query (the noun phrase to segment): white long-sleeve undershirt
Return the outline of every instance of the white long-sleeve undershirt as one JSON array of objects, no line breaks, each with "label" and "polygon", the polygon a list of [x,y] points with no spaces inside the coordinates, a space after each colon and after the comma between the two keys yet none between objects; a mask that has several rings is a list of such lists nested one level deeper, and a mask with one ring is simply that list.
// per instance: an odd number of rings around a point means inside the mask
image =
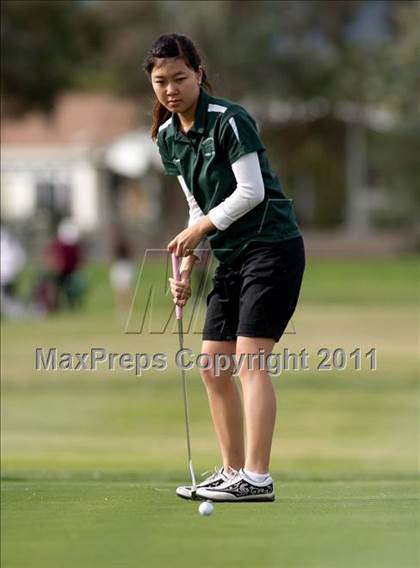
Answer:
[{"label": "white long-sleeve undershirt", "polygon": [[218,205],[209,211],[208,215],[213,224],[220,230],[226,230],[231,224],[250,211],[264,200],[265,189],[257,152],[244,155],[231,165],[237,184],[237,186],[233,193]]},{"label": "white long-sleeve undershirt", "polygon": [[[264,184],[257,152],[252,152],[241,157],[231,165],[237,184],[236,189],[223,201],[218,205],[209,211],[208,216],[217,229],[224,231],[234,222],[250,211],[263,201],[265,193]],[[178,179],[186,197],[189,208],[189,217],[188,226],[195,224],[204,214],[188,187],[182,175],[179,175]],[[194,255],[200,260],[202,255],[203,250],[197,249],[203,249],[205,240],[203,240],[194,251]]]}]

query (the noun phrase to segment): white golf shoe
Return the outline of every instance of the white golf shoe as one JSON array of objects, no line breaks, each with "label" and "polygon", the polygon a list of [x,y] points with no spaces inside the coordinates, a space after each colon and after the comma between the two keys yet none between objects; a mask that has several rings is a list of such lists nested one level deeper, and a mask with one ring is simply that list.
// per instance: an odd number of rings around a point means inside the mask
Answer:
[{"label": "white golf shoe", "polygon": [[[214,472],[201,482],[202,483],[197,484],[197,489],[208,489],[216,487],[228,481],[230,476],[224,472],[224,467],[218,468],[216,467]],[[186,499],[193,499],[192,492],[192,486],[179,486],[176,490],[176,494],[180,497]],[[210,472],[205,472],[201,475],[204,476]],[[199,498],[197,493],[195,498]]]},{"label": "white golf shoe", "polygon": [[224,482],[215,486],[197,487],[197,497],[200,499],[208,499],[213,501],[232,502],[239,502],[250,501],[254,502],[263,501],[274,501],[275,497],[272,478],[269,474],[264,481],[259,483],[255,482],[248,477],[241,468],[237,473]]}]

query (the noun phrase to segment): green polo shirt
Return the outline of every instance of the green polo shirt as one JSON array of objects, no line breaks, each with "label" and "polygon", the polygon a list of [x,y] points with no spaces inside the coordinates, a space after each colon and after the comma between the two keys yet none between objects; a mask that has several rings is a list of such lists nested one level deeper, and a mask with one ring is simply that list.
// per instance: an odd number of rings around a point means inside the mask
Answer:
[{"label": "green polo shirt", "polygon": [[201,87],[194,124],[186,135],[181,131],[176,113],[159,127],[157,142],[166,175],[182,175],[188,187],[204,214],[208,212],[232,194],[237,185],[231,165],[245,154],[257,151],[265,189],[265,196],[263,201],[224,230],[215,229],[207,235],[213,253],[222,263],[230,263],[252,242],[278,242],[296,237],[301,234],[297,225],[292,200],[285,197],[278,179],[270,167],[265,148],[260,139],[255,121],[245,109],[238,104],[225,99],[213,97]]}]

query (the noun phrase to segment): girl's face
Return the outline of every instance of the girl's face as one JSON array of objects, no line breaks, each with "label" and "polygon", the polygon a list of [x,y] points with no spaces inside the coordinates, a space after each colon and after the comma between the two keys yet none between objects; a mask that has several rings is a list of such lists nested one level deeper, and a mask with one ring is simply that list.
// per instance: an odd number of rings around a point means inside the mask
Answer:
[{"label": "girl's face", "polygon": [[194,105],[199,95],[200,87],[199,87],[202,77],[202,70],[195,72],[192,68],[188,67],[183,59],[179,58],[164,58],[158,59],[151,73],[151,80],[154,91],[160,103],[173,113],[184,113]]}]

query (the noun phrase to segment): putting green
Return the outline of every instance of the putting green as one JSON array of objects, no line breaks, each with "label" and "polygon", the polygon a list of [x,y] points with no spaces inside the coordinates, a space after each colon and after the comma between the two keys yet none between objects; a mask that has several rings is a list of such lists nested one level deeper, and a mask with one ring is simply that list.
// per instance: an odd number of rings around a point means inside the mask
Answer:
[{"label": "putting green", "polygon": [[[197,504],[184,501],[173,495],[177,484],[187,480],[185,437],[180,377],[172,358],[177,349],[177,336],[169,330],[163,335],[124,335],[122,322],[114,317],[104,267],[94,268],[90,274],[92,294],[84,312],[58,315],[47,320],[3,323],[2,437],[2,567],[24,568],[147,566],[151,568],[230,565],[243,568],[266,567],[393,567],[413,568],[419,563],[418,534],[418,377],[416,353],[418,336],[417,301],[418,259],[410,258],[392,261],[356,262],[310,262],[300,305],[288,332],[274,351],[308,349],[311,369],[286,372],[272,379],[278,395],[278,417],[273,446],[271,470],[276,483],[277,502],[265,504],[218,504],[212,517],[199,517]],[[138,378],[131,371],[34,371],[35,347],[54,347],[61,351],[83,352],[96,345],[115,352],[167,352],[169,364],[165,372],[151,371]],[[206,397],[197,371],[188,372],[194,464],[198,474],[218,464],[219,455],[210,420]],[[348,353],[358,346],[365,352],[376,347],[378,359],[376,372],[368,368],[321,372],[316,369],[318,349],[341,347]],[[200,350],[200,335],[188,334],[185,342],[197,354]],[[163,314],[168,301],[164,297],[155,308]]]},{"label": "putting green", "polygon": [[4,511],[7,521],[4,533],[3,566],[9,568],[58,566],[88,568],[95,566],[109,567],[168,566],[174,567],[199,566],[210,568],[217,566],[314,567],[397,566],[412,567],[416,566],[416,522],[413,504],[413,481],[278,481],[278,500],[269,504],[217,504],[213,516],[205,518],[198,515],[198,504],[174,498],[173,484],[119,481],[77,481],[70,479],[65,481],[36,482],[25,480],[7,483],[4,494]]}]

